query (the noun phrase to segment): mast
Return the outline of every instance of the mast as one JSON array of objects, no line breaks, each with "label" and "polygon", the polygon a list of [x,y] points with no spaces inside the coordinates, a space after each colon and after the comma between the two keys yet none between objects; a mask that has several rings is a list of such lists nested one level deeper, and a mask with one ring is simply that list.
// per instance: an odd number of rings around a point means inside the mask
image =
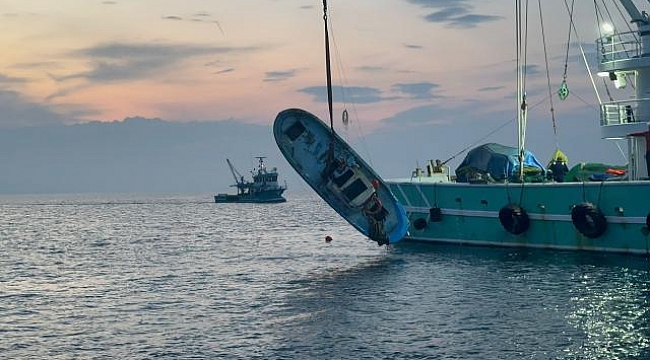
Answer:
[{"label": "mast", "polygon": [[333,125],[333,104],[332,95],[331,72],[330,53],[328,29],[327,6],[327,0],[323,0],[323,18],[324,22],[325,42],[325,53],[326,71],[327,83],[328,103],[331,137],[329,147],[327,163],[329,164],[333,159],[334,149],[334,137],[335,133]]},{"label": "mast", "polygon": [[526,92],[525,88],[526,50],[527,23],[526,25],[527,15],[524,19],[522,12],[523,12],[521,0],[516,2],[516,54],[517,76],[517,122],[518,140],[519,180],[523,182],[524,174],[525,137],[527,112]]}]

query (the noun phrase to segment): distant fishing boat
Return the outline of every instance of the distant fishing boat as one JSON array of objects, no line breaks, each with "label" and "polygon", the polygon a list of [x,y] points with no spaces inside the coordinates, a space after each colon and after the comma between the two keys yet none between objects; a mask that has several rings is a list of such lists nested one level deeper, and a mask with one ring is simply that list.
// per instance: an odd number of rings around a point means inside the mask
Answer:
[{"label": "distant fishing boat", "polygon": [[326,1],[324,1],[325,41],[328,98],[330,122],[329,127],[314,115],[302,109],[288,109],[279,113],[274,121],[273,130],[276,143],[288,162],[315,191],[322,198],[340,215],[358,230],[380,245],[395,243],[404,237],[408,225],[405,211],[393,195],[389,187],[381,178],[334,130],[332,116],[332,95]]},{"label": "distant fishing boat", "polygon": [[258,161],[258,165],[257,169],[251,172],[253,181],[246,181],[227,158],[226,161],[235,180],[235,184],[230,186],[237,188],[237,194],[220,193],[214,196],[215,203],[279,203],[287,201],[282,195],[287,188],[286,184],[282,186],[278,184],[278,173],[276,167],[268,171],[264,163],[265,157],[257,157]]}]

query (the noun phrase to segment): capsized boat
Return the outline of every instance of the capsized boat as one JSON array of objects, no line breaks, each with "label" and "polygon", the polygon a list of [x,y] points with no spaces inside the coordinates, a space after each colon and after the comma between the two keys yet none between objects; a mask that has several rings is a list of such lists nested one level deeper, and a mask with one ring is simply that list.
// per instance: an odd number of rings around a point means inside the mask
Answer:
[{"label": "capsized boat", "polygon": [[[611,14],[621,3],[630,19],[620,33],[610,26],[604,29],[596,43],[597,73],[604,75],[612,96],[606,103],[599,100],[601,138],[610,140],[623,139],[627,141],[626,165],[620,166],[581,161],[569,171],[562,156],[553,159],[555,174],[539,167],[538,161],[527,162],[528,152],[525,146],[525,134],[528,103],[536,100],[526,97],[525,80],[525,56],[518,56],[517,62],[519,70],[517,98],[518,147],[514,149],[487,143],[470,151],[453,176],[446,161],[428,160],[426,169],[417,168],[408,178],[387,180],[393,192],[405,207],[411,223],[406,241],[450,243],[468,245],[541,248],[650,255],[650,97],[650,19],[645,11],[641,12],[631,0],[616,0],[615,7],[606,10],[606,1],[595,3],[597,14]],[[569,96],[566,74],[557,93],[549,97],[550,101],[557,96],[564,102]],[[524,29],[522,15],[518,14],[519,30]],[[571,10],[567,9],[571,23],[575,19]],[[624,90],[628,82],[633,96]],[[526,49],[525,44],[519,43],[517,49]],[[595,91],[598,82],[591,79]],[[624,100],[614,100],[617,93]],[[599,25],[603,25],[603,18],[598,17]],[[525,39],[524,33],[518,39]]]},{"label": "capsized boat", "polygon": [[219,193],[213,197],[216,203],[277,203],[286,202],[286,200],[282,195],[287,188],[286,184],[283,186],[278,184],[278,172],[276,167],[268,171],[263,161],[266,157],[257,157],[258,161],[258,165],[257,169],[251,172],[253,180],[252,182],[245,179],[232,164],[229,159],[225,159],[235,180],[235,184],[230,186],[238,188],[236,194]]},{"label": "capsized boat", "polygon": [[314,115],[302,109],[288,109],[279,113],[274,121],[273,130],[275,140],[281,152],[290,164],[301,176],[333,209],[358,230],[380,245],[399,242],[404,236],[408,225],[405,211],[392,194],[390,189],[378,174],[340,137],[329,127]]},{"label": "capsized boat", "polygon": [[327,1],[323,0],[323,12],[325,40],[325,57],[329,118],[329,127],[314,115],[302,109],[288,109],[280,112],[274,121],[273,130],[276,143],[284,156],[291,165],[312,188],[340,215],[358,230],[380,245],[396,243],[405,236],[408,225],[405,210],[398,202],[387,185],[377,173],[335,132],[333,122],[333,111]]}]

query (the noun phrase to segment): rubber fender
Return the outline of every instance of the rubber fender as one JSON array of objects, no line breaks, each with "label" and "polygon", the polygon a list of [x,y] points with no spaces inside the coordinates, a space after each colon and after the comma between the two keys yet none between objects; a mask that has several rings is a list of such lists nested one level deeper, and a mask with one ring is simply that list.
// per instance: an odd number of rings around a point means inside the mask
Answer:
[{"label": "rubber fender", "polygon": [[586,237],[594,239],[599,237],[607,230],[607,222],[605,216],[599,208],[590,203],[586,202],[574,206],[571,212],[571,216],[573,224],[577,231]]},{"label": "rubber fender", "polygon": [[416,230],[420,230],[424,229],[427,225],[427,221],[423,218],[418,218],[413,222],[413,226]]},{"label": "rubber fender", "polygon": [[508,204],[500,209],[499,214],[499,219],[504,229],[508,232],[515,235],[519,235],[525,232],[529,229],[530,225],[530,219],[527,213],[523,208],[518,205],[514,204]]},{"label": "rubber fender", "polygon": [[442,215],[441,208],[437,207],[433,207],[429,209],[430,221],[433,222],[438,222],[442,221]]}]

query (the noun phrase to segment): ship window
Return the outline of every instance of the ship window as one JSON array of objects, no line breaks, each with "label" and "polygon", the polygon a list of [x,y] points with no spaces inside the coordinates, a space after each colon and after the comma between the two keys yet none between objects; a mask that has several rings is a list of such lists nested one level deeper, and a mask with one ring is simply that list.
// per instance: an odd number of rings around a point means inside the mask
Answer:
[{"label": "ship window", "polygon": [[343,190],[343,193],[349,201],[351,201],[368,189],[364,182],[360,179],[357,179],[351,184]]},{"label": "ship window", "polygon": [[332,180],[335,184],[339,187],[343,186],[354,174],[352,170],[348,168],[344,173],[339,176],[334,176]]},{"label": "ship window", "polygon": [[305,130],[305,129],[304,125],[299,121],[297,121],[287,129],[285,133],[289,137],[291,141],[295,141]]}]

